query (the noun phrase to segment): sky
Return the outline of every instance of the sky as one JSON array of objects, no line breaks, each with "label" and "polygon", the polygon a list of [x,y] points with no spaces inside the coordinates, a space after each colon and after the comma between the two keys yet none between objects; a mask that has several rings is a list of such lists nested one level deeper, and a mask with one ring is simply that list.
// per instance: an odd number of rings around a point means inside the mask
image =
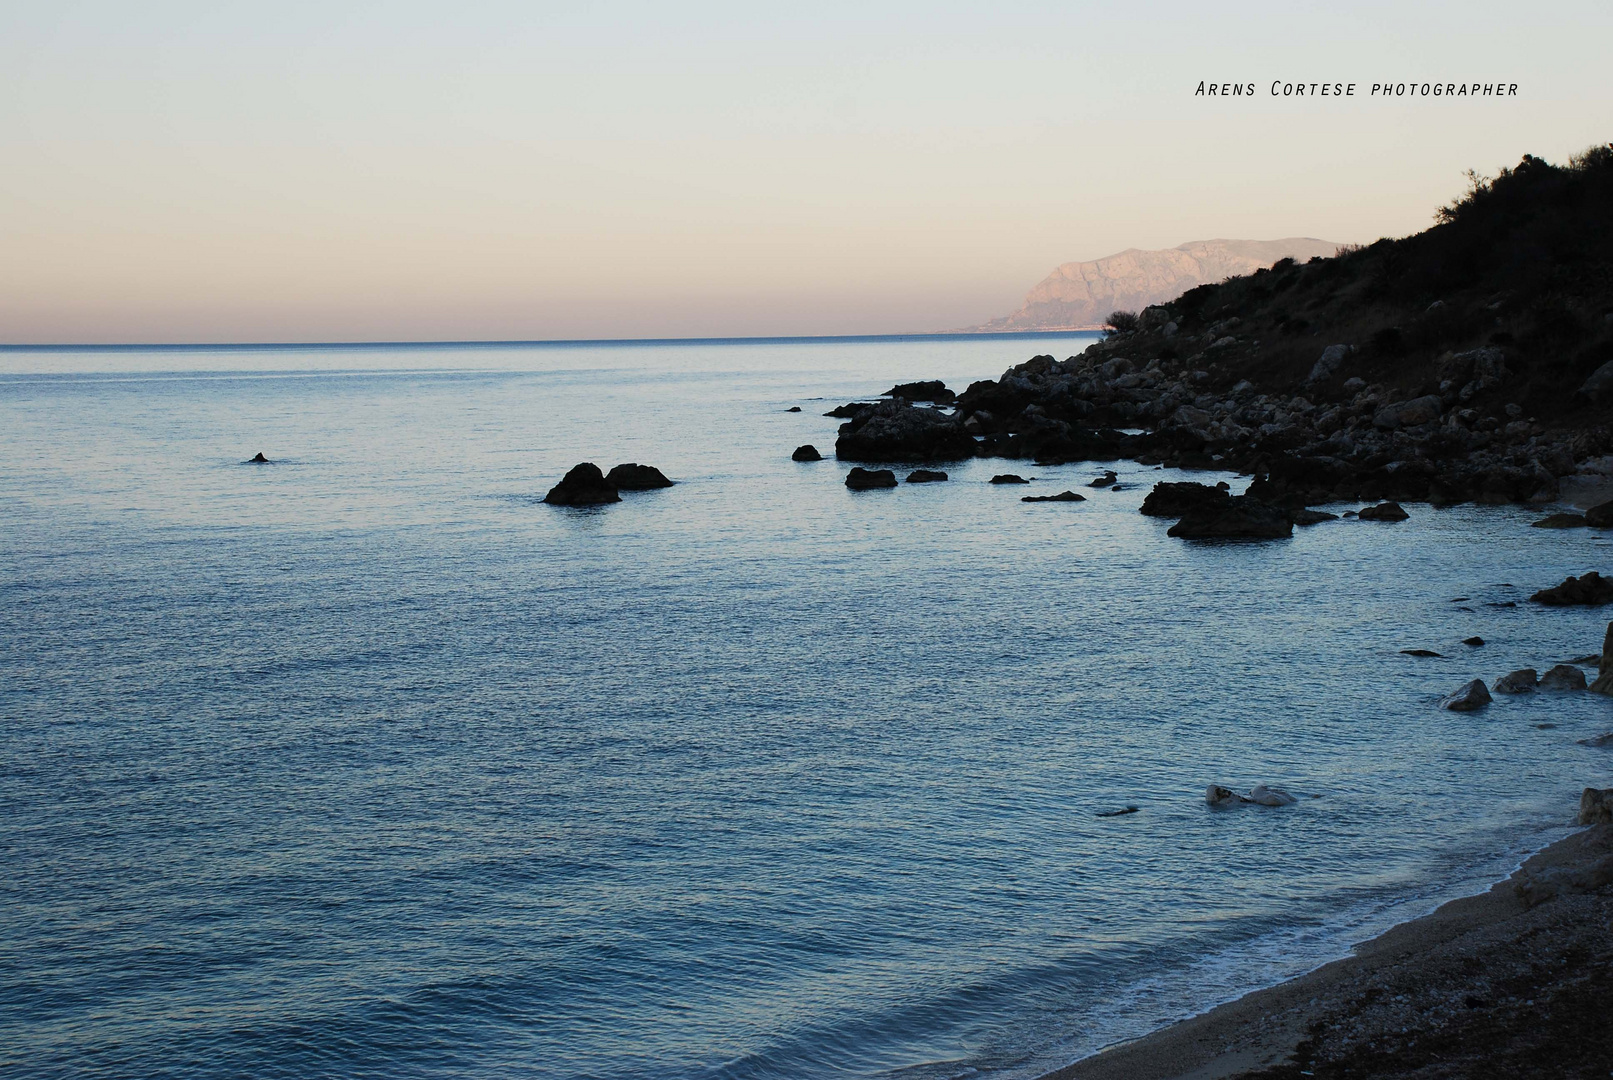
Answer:
[{"label": "sky", "polygon": [[[296,2],[261,4],[7,0],[0,16],[0,343],[483,340],[896,333],[967,327],[1010,312],[1056,264],[1202,239],[1307,236],[1352,243],[1418,232],[1464,187],[1467,168],[1490,174],[1527,152],[1556,161],[1613,136],[1613,3],[1597,2],[1329,3],[813,3]],[[1371,98],[1370,84],[1383,81],[1518,83],[1516,98]],[[1357,83],[1353,98],[1271,97],[1272,80]],[[1254,98],[1196,97],[1199,81],[1256,83]]]}]

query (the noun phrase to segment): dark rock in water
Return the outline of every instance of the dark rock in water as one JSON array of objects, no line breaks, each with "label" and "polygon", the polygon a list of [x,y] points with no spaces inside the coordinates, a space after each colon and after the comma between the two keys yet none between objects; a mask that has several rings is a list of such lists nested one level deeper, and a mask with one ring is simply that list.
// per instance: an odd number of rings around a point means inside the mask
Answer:
[{"label": "dark rock in water", "polygon": [[846,477],[845,485],[852,490],[864,490],[880,488],[893,488],[897,486],[897,481],[893,472],[887,469],[875,470],[868,470],[855,466]]},{"label": "dark rock in water", "polygon": [[1591,683],[1589,690],[1595,693],[1613,696],[1613,622],[1610,622],[1607,629],[1599,662],[1599,670],[1597,678]]},{"label": "dark rock in water", "polygon": [[1542,690],[1567,691],[1580,691],[1587,689],[1587,681],[1583,672],[1579,667],[1568,664],[1559,664],[1546,671],[1541,677],[1539,685]]},{"label": "dark rock in water", "polygon": [[1407,520],[1410,516],[1397,502],[1385,502],[1359,511],[1358,516],[1359,520],[1386,521],[1393,522]]},{"label": "dark rock in water", "polygon": [[1473,636],[1462,640],[1463,644],[1473,647],[1484,646],[1485,640],[1479,636]]},{"label": "dark rock in water", "polygon": [[1604,528],[1613,526],[1613,501],[1609,501],[1587,509],[1584,515],[1587,525],[1598,528]]},{"label": "dark rock in water", "polygon": [[1016,474],[999,474],[993,476],[989,483],[993,484],[1028,484],[1030,481]]},{"label": "dark rock in water", "polygon": [[1085,497],[1070,490],[1067,490],[1056,495],[1036,496],[1027,496],[1022,498],[1022,502],[1079,502],[1086,501]]},{"label": "dark rock in water", "polygon": [[1569,664],[1584,666],[1599,667],[1601,662],[1601,654],[1588,654],[1570,660]]},{"label": "dark rock in water", "polygon": [[1578,744],[1590,747],[1597,748],[1605,747],[1613,744],[1613,731],[1600,735],[1581,740],[1578,740]]},{"label": "dark rock in water", "polygon": [[1498,680],[1493,688],[1496,693],[1507,694],[1518,694],[1532,692],[1536,689],[1539,681],[1537,673],[1534,668],[1516,670]]},{"label": "dark rock in water", "polygon": [[1596,606],[1613,602],[1613,580],[1602,578],[1598,572],[1592,571],[1578,578],[1571,576],[1558,586],[1539,591],[1530,597],[1531,601],[1550,606],[1573,606],[1577,605]]},{"label": "dark rock in water", "polygon": [[906,478],[906,483],[925,483],[944,482],[949,479],[948,474],[942,471],[919,469],[910,473]]},{"label": "dark rock in water", "polygon": [[1443,654],[1433,651],[1425,649],[1404,649],[1399,651],[1405,655],[1416,657],[1433,658],[1443,658]]},{"label": "dark rock in water", "polygon": [[803,409],[799,406],[792,406],[785,411],[793,413],[800,413]]},{"label": "dark rock in water", "polygon": [[1097,488],[1112,487],[1117,481],[1117,474],[1112,471],[1106,471],[1103,475],[1089,482],[1087,486]]},{"label": "dark rock in water", "polygon": [[1451,602],[1454,603],[1461,603],[1468,602],[1472,599],[1467,596],[1462,596],[1464,597],[1453,598]]},{"label": "dark rock in water", "polygon": [[1220,503],[1191,510],[1166,532],[1168,536],[1187,538],[1284,538],[1292,535],[1292,522],[1286,510],[1263,503],[1249,496],[1243,495],[1228,498]]},{"label": "dark rock in water", "polygon": [[606,482],[621,491],[651,490],[673,486],[673,482],[655,467],[633,463],[624,463],[616,466],[605,477]]},{"label": "dark rock in water", "polygon": [[259,451],[253,458],[249,459],[248,463],[257,464],[268,464],[272,463]]},{"label": "dark rock in water", "polygon": [[608,481],[596,464],[584,462],[574,467],[546,495],[543,501],[548,504],[574,506],[603,504],[621,501],[617,488]]},{"label": "dark rock in water", "polygon": [[1530,527],[1546,529],[1564,529],[1582,527],[1588,524],[1585,516],[1575,514],[1559,513],[1547,517],[1532,523]]},{"label": "dark rock in water", "polygon": [[1488,689],[1481,680],[1474,679],[1455,692],[1449,695],[1441,701],[1441,708],[1453,711],[1473,711],[1490,703],[1492,699]]},{"label": "dark rock in water", "polygon": [[1308,526],[1331,520],[1337,520],[1339,516],[1331,513],[1304,508],[1290,510],[1290,516],[1295,526]]},{"label": "dark rock in water", "polygon": [[1191,482],[1158,482],[1144,501],[1139,511],[1146,516],[1179,518],[1191,510],[1222,505],[1230,498],[1229,487],[1224,483],[1214,486]]},{"label": "dark rock in water", "polygon": [[942,403],[949,403],[955,400],[956,394],[950,390],[939,380],[929,380],[896,385],[883,396],[909,400]]},{"label": "dark rock in water", "polygon": [[1127,805],[1123,809],[1100,812],[1096,813],[1095,817],[1105,818],[1123,816],[1139,812],[1139,808],[1134,805]]},{"label": "dark rock in water", "polygon": [[839,429],[835,453],[839,459],[858,461],[951,461],[977,456],[978,445],[957,417],[936,409],[915,406],[902,399],[892,399],[860,411]]},{"label": "dark rock in water", "polygon": [[875,403],[869,402],[852,402],[837,407],[823,414],[826,417],[849,419],[855,416],[860,412],[874,407]]},{"label": "dark rock in water", "polygon": [[814,462],[822,460],[822,456],[812,444],[806,444],[796,448],[792,455],[792,460],[798,462]]},{"label": "dark rock in water", "polygon": [[1483,606],[1498,608],[1514,608],[1518,605],[1516,601],[1506,601],[1504,602],[1486,602]]}]

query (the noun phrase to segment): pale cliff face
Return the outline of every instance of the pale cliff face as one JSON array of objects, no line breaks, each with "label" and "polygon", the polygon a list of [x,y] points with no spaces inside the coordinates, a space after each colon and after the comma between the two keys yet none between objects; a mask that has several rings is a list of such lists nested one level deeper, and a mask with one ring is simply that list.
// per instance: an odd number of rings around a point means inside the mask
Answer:
[{"label": "pale cliff face", "polygon": [[1156,251],[1131,249],[1094,261],[1063,264],[1030,291],[1020,311],[979,328],[983,330],[1019,330],[1097,327],[1114,310],[1138,311],[1151,304],[1166,302],[1199,285],[1253,272],[1288,256],[1302,262],[1316,256],[1332,256],[1340,244],[1311,238],[1288,238],[1270,241],[1227,240],[1223,239],[1190,242],[1171,249]]}]

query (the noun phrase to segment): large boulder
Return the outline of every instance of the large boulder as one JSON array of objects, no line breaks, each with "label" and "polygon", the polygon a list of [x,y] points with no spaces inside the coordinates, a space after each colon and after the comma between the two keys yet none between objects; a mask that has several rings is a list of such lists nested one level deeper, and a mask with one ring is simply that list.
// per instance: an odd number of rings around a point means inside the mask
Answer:
[{"label": "large boulder", "polygon": [[906,478],[906,482],[911,484],[944,482],[950,479],[945,471],[918,469],[912,471]]},{"label": "large boulder", "polygon": [[1495,693],[1504,694],[1518,694],[1532,692],[1536,689],[1539,680],[1535,669],[1529,668],[1516,670],[1498,680],[1493,687]]},{"label": "large boulder", "polygon": [[1482,680],[1475,679],[1441,700],[1441,708],[1452,711],[1473,711],[1490,703],[1493,699]]},{"label": "large boulder", "polygon": [[815,446],[806,444],[796,448],[792,455],[792,461],[799,462],[814,462],[822,460],[822,456]]},{"label": "large boulder", "polygon": [[944,382],[937,380],[930,380],[895,385],[883,396],[914,401],[924,401],[946,404],[955,400],[956,394],[945,386]]},{"label": "large boulder", "polygon": [[851,419],[861,412],[874,407],[876,403],[870,402],[852,402],[838,406],[822,415],[826,417],[845,419]]},{"label": "large boulder", "polygon": [[1280,538],[1292,536],[1293,523],[1287,511],[1262,502],[1247,495],[1228,498],[1220,503],[1189,510],[1166,534],[1171,537],[1192,538]]},{"label": "large boulder", "polygon": [[1079,502],[1086,501],[1084,496],[1069,490],[1053,495],[1031,496],[1022,497],[1022,502],[1034,503],[1043,502]]},{"label": "large boulder", "polygon": [[1179,518],[1191,510],[1224,505],[1230,497],[1229,489],[1225,483],[1214,486],[1193,482],[1159,482],[1144,500],[1140,512],[1148,516]]},{"label": "large boulder", "polygon": [[1579,393],[1593,400],[1598,400],[1607,395],[1609,391],[1613,389],[1613,360],[1597,368],[1585,381],[1579,389]]},{"label": "large boulder", "polygon": [[609,482],[596,464],[584,462],[573,467],[558,484],[549,490],[543,501],[548,504],[572,506],[606,504],[621,501],[617,488]]},{"label": "large boulder", "polygon": [[1586,510],[1584,517],[1586,524],[1592,527],[1601,528],[1613,527],[1613,501],[1602,503]]},{"label": "large boulder", "polygon": [[1564,513],[1557,513],[1531,523],[1531,527],[1546,529],[1567,529],[1581,527],[1587,525],[1587,518],[1581,515]]},{"label": "large boulder", "polygon": [[836,456],[842,460],[865,461],[940,461],[965,459],[977,455],[977,443],[964,429],[960,420],[937,409],[917,407],[904,400],[892,399],[860,411],[840,428],[836,444]]},{"label": "large boulder", "polygon": [[1359,520],[1396,522],[1407,520],[1410,515],[1396,502],[1385,502],[1362,510],[1357,515]]},{"label": "large boulder", "polygon": [[1312,383],[1324,382],[1333,378],[1338,372],[1351,351],[1350,346],[1343,344],[1334,344],[1325,348],[1309,374],[1308,381]]},{"label": "large boulder", "polygon": [[1603,789],[1585,788],[1582,794],[1577,822],[1581,825],[1613,824],[1613,789]]},{"label": "large boulder", "polygon": [[672,482],[656,467],[632,463],[624,463],[616,466],[605,477],[606,482],[621,490],[633,491],[658,489],[673,486]]},{"label": "large boulder", "polygon": [[845,486],[853,490],[867,490],[881,488],[893,488],[897,486],[896,476],[890,469],[868,470],[858,467],[853,467],[845,479]]},{"label": "large boulder", "polygon": [[1578,691],[1587,689],[1587,681],[1583,670],[1573,664],[1559,664],[1550,669],[1541,677],[1539,685],[1542,690],[1565,691]]},{"label": "large boulder", "polygon": [[1437,395],[1427,395],[1407,401],[1386,405],[1378,409],[1373,416],[1373,426],[1385,430],[1394,430],[1404,427],[1412,427],[1436,420],[1440,417],[1443,406],[1442,399]]},{"label": "large boulder", "polygon": [[1531,601],[1550,606],[1599,606],[1613,601],[1613,580],[1602,578],[1598,572],[1592,571],[1578,578],[1571,576],[1557,586],[1537,592],[1530,597]]},{"label": "large boulder", "polygon": [[1009,484],[1028,484],[1029,480],[1017,474],[997,474],[992,477],[989,483],[998,485]]}]

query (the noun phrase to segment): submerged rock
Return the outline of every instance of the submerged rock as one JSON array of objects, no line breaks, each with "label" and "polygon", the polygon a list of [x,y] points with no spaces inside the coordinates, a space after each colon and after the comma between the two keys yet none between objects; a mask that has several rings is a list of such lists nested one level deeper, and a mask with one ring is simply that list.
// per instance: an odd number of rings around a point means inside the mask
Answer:
[{"label": "submerged rock", "polygon": [[1267,786],[1263,784],[1255,786],[1248,795],[1241,795],[1226,786],[1212,784],[1206,790],[1206,802],[1212,807],[1224,807],[1249,804],[1273,807],[1292,805],[1299,801],[1296,797],[1282,789]]},{"label": "submerged rock", "polygon": [[931,483],[948,481],[949,478],[947,472],[932,470],[918,469],[911,472],[906,478],[906,483]]},{"label": "submerged rock", "polygon": [[792,460],[796,462],[814,462],[822,460],[822,456],[815,446],[806,444],[796,448],[792,455]]},{"label": "submerged rock", "polygon": [[798,413],[802,412],[802,408],[799,406],[792,406],[785,411],[792,413]]},{"label": "submerged rock", "polygon": [[621,490],[632,491],[657,489],[673,486],[673,481],[669,480],[658,468],[634,463],[624,463],[616,466],[605,477],[606,482]]},{"label": "submerged rock", "polygon": [[1613,744],[1613,731],[1600,735],[1578,741],[1578,744],[1590,747],[1597,748],[1605,747]]},{"label": "submerged rock", "polygon": [[1114,471],[1106,471],[1105,473],[1089,482],[1087,486],[1097,488],[1113,487],[1117,483],[1118,477]]},{"label": "submerged rock", "polygon": [[1395,522],[1409,519],[1409,514],[1396,502],[1391,501],[1362,509],[1358,514],[1359,520],[1384,521]]},{"label": "submerged rock", "polygon": [[1440,704],[1441,708],[1452,711],[1472,711],[1491,703],[1492,699],[1488,689],[1481,680],[1476,678],[1442,700]]},{"label": "submerged rock", "polygon": [[1159,482],[1145,498],[1139,512],[1147,516],[1180,518],[1191,510],[1222,505],[1230,498],[1229,486],[1223,482],[1214,486],[1191,482]]},{"label": "submerged rock", "polygon": [[1503,677],[1496,682],[1493,688],[1496,693],[1507,694],[1518,694],[1532,692],[1536,689],[1539,681],[1536,670],[1531,668],[1516,670]]},{"label": "submerged rock", "polygon": [[897,481],[893,472],[887,469],[869,470],[853,466],[845,480],[845,486],[853,490],[865,490],[881,488],[893,488],[897,486]]},{"label": "submerged rock", "polygon": [[1284,790],[1279,788],[1271,788],[1264,785],[1257,785],[1251,791],[1248,797],[1248,801],[1262,806],[1281,806],[1292,805],[1298,802],[1297,798]]},{"label": "submerged rock", "polygon": [[1265,539],[1290,537],[1292,533],[1292,522],[1286,510],[1268,505],[1247,495],[1226,498],[1222,503],[1191,510],[1167,531],[1167,536],[1185,538],[1248,538]]},{"label": "submerged rock", "polygon": [[1599,606],[1613,601],[1613,580],[1604,579],[1598,572],[1592,571],[1578,578],[1571,576],[1557,586],[1537,592],[1530,597],[1531,601],[1550,606]]},{"label": "submerged rock", "polygon": [[1085,497],[1069,490],[1057,494],[1040,496],[1027,496],[1022,498],[1022,502],[1036,503],[1043,502],[1079,502],[1086,501]]},{"label": "submerged rock", "polygon": [[1474,636],[1463,639],[1462,644],[1472,647],[1477,647],[1485,645],[1485,640],[1479,636]]},{"label": "submerged rock", "polygon": [[1425,649],[1403,649],[1399,651],[1404,655],[1426,658],[1443,658],[1443,654],[1433,651]]},{"label": "submerged rock", "polygon": [[1028,484],[1029,480],[1016,474],[999,474],[993,476],[989,482],[992,484]]},{"label": "submerged rock", "polygon": [[1338,519],[1338,515],[1327,512],[1304,508],[1289,511],[1291,519],[1296,526],[1308,526],[1318,524],[1322,522]]},{"label": "submerged rock", "polygon": [[1558,513],[1531,523],[1531,527],[1546,529],[1566,529],[1587,526],[1587,520],[1585,516],[1576,514]]},{"label": "submerged rock", "polygon": [[1115,817],[1129,815],[1139,812],[1139,807],[1132,805],[1128,805],[1123,808],[1116,810],[1097,812],[1095,816],[1103,818]]},{"label": "submerged rock", "polygon": [[1587,689],[1587,681],[1583,671],[1579,667],[1569,664],[1559,664],[1551,668],[1541,677],[1539,685],[1542,690],[1565,691],[1581,691]]},{"label": "submerged rock", "polygon": [[546,495],[543,501],[548,504],[574,506],[603,504],[622,501],[616,487],[608,481],[597,465],[586,462],[574,466]]},{"label": "submerged rock", "polygon": [[254,457],[250,459],[247,463],[256,464],[269,464],[273,462],[266,458],[262,452],[258,452]]}]

